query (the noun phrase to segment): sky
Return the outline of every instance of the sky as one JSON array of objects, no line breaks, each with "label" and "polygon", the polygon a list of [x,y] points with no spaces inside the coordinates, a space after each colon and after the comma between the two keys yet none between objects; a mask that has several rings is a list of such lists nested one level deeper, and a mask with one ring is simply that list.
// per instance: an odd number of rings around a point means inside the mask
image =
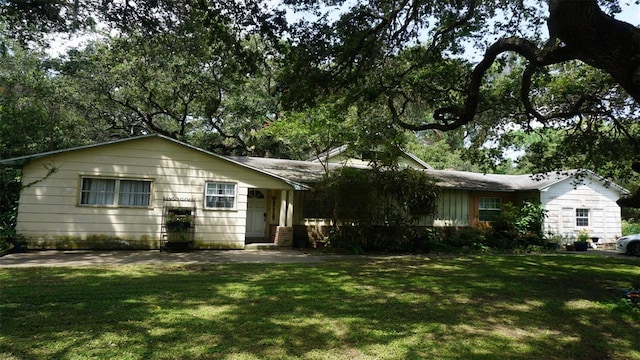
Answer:
[{"label": "sky", "polygon": [[[77,37],[73,39],[69,39],[65,37],[59,37],[54,40],[48,52],[50,56],[56,57],[62,55],[68,48],[81,46],[89,39],[95,39],[97,36],[85,36]],[[640,26],[640,4],[634,4],[635,0],[621,0],[622,12],[615,17],[618,19],[630,23],[636,26]],[[270,0],[273,2],[278,2],[281,0]],[[628,5],[624,3],[633,3]]]},{"label": "sky", "polygon": [[622,13],[618,16],[616,17],[620,20],[628,22],[636,26],[640,25],[640,5],[634,4],[624,9]]}]

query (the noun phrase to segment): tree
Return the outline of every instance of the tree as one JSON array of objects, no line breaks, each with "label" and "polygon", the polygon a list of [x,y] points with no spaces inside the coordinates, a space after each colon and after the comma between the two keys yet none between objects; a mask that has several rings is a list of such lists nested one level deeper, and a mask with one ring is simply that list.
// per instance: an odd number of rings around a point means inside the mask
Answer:
[{"label": "tree", "polygon": [[353,250],[395,251],[425,251],[424,233],[415,228],[420,220],[434,215],[437,207],[437,193],[435,183],[424,172],[413,169],[383,168],[361,169],[344,167],[333,170],[318,186],[319,196],[328,206],[332,215],[333,225],[331,240],[333,246],[349,248]]},{"label": "tree", "polygon": [[[640,29],[611,17],[620,10],[619,1],[581,0],[548,0],[546,8],[533,1],[486,0],[414,1],[372,0],[352,3],[345,0],[284,0],[276,9],[259,0],[210,2],[193,0],[127,1],[91,1],[13,0],[3,3],[2,12],[18,30],[30,19],[37,24],[35,31],[75,29],[91,23],[90,14],[127,36],[150,38],[164,34],[176,34],[175,39],[190,39],[189,35],[207,32],[232,49],[239,50],[248,35],[258,33],[265,39],[278,39],[287,44],[271,42],[283,55],[285,66],[278,73],[278,87],[285,110],[302,111],[331,100],[341,104],[345,112],[357,107],[357,115],[387,113],[377,118],[406,129],[448,131],[468,124],[474,147],[480,147],[492,128],[507,129],[516,117],[518,127],[557,126],[578,130],[585,124],[582,114],[592,115],[593,109],[607,108],[611,99],[626,105],[625,114],[634,114],[640,98]],[[546,91],[547,81],[577,63],[587,64],[599,70],[602,75],[598,87],[584,86],[589,92],[553,93]],[[283,12],[290,9],[304,11],[301,20],[287,28],[283,21]],[[617,129],[633,143],[634,133],[615,121],[617,113],[606,126]],[[470,49],[482,52],[479,62],[469,57]],[[21,6],[30,6],[30,12],[15,11]],[[543,39],[545,22],[551,36]]]},{"label": "tree", "polygon": [[[606,72],[638,102],[640,87],[635,79],[640,77],[640,30],[629,24],[616,20],[602,11],[595,0],[549,0],[549,20],[550,38],[544,43],[539,35],[544,16],[537,3],[521,2],[467,0],[438,2],[422,1],[371,1],[357,4],[346,11],[333,23],[325,22],[319,28],[315,22],[303,22],[299,24],[296,48],[300,50],[291,56],[295,67],[311,66],[311,81],[317,78],[333,81],[337,87],[345,87],[348,82],[356,81],[358,96],[385,97],[392,113],[398,114],[418,101],[403,101],[408,95],[403,85],[409,85],[412,78],[426,71],[444,74],[433,67],[449,66],[456,61],[449,55],[461,55],[465,49],[465,41],[481,39],[480,46],[487,50],[478,64],[457,70],[445,80],[456,80],[448,86],[432,87],[433,92],[443,96],[454,93],[461,97],[457,102],[450,99],[446,102],[431,101],[430,106],[434,108],[434,117],[420,123],[404,122],[397,116],[398,124],[414,129],[450,130],[472,121],[478,112],[486,76],[501,54],[508,52],[517,53],[527,61],[521,76],[522,83],[521,100],[525,101],[530,92],[531,78],[539,69],[573,60],[580,60]],[[398,80],[372,75],[373,70],[383,74],[399,64],[402,70],[394,73]],[[575,114],[551,114],[536,116],[535,109],[528,109],[530,114],[540,120],[561,117],[569,117]],[[618,10],[617,4],[609,2],[609,11]],[[484,39],[500,36],[496,42],[489,43]],[[447,83],[436,80],[429,81],[436,86]],[[367,84],[372,79],[387,81]],[[499,12],[505,20],[495,19]],[[330,56],[334,59],[329,65],[326,61]],[[301,2],[308,9],[309,2]],[[310,54],[305,59],[300,53]]]},{"label": "tree", "polygon": [[[505,148],[516,144],[502,138],[509,132],[515,130],[540,136],[551,133],[550,129],[562,129],[561,146],[555,148],[555,155],[529,162],[528,169],[534,172],[554,170],[571,164],[607,172],[608,177],[623,174],[622,168],[639,161],[637,118],[640,95],[640,29],[611,17],[620,10],[618,2],[561,0],[547,1],[549,38],[542,37],[545,20],[544,8],[536,2],[458,0],[454,1],[369,1],[341,7],[339,15],[319,16],[317,21],[301,21],[296,28],[287,62],[291,68],[281,80],[288,94],[311,94],[311,96],[285,96],[285,105],[293,108],[310,106],[328,96],[341,95],[350,102],[379,109],[384,106],[396,125],[411,130],[450,131],[464,126],[470,136],[467,140],[473,158],[493,167],[499,166]],[[337,2],[291,0],[300,10],[322,12],[322,4],[331,5]],[[472,47],[483,53],[476,63],[468,56]],[[554,161],[560,156],[576,159],[570,164]],[[302,72],[311,75],[300,82],[293,75]]]},{"label": "tree", "polygon": [[73,50],[60,66],[61,75],[77,82],[76,104],[87,117],[105,124],[105,130],[116,138],[151,133],[158,133],[205,148],[222,153],[248,154],[256,150],[254,132],[260,129],[272,114],[277,113],[277,107],[270,92],[271,51],[268,44],[256,36],[230,41],[216,29],[203,28],[201,23],[191,24],[185,20],[185,26],[154,34],[133,33],[98,42],[82,50]]},{"label": "tree", "polygon": [[83,121],[73,110],[66,106],[67,88],[59,78],[51,75],[51,68],[42,53],[26,49],[6,39],[0,39],[0,105],[0,158],[5,158],[75,146],[86,141]]}]

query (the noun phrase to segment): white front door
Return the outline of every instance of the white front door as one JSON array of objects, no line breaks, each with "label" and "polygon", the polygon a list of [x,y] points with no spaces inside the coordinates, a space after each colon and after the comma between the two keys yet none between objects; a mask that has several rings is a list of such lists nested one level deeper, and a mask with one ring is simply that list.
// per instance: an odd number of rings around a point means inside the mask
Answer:
[{"label": "white front door", "polygon": [[249,189],[248,194],[247,217],[247,221],[246,238],[265,238],[266,213],[266,198],[264,192],[256,189]]}]

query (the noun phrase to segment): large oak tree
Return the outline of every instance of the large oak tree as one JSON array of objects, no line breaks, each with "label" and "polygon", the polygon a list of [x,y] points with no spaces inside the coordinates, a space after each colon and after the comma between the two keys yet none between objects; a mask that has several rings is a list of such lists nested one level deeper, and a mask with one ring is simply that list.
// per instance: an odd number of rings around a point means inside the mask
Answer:
[{"label": "large oak tree", "polygon": [[[447,131],[463,127],[472,135],[477,148],[505,133],[512,126],[534,132],[539,128],[559,127],[593,137],[605,133],[616,133],[614,140],[634,148],[626,161],[637,161],[632,154],[640,152],[638,132],[631,121],[637,113],[640,100],[640,29],[612,17],[620,10],[618,1],[590,0],[548,0],[545,6],[535,1],[488,0],[374,0],[354,2],[343,0],[284,0],[274,7],[274,2],[256,0],[248,1],[156,0],[152,1],[8,0],[1,3],[0,13],[14,35],[27,44],[45,31],[61,32],[87,28],[98,22],[116,30],[123,37],[155,38],[164,34],[189,33],[184,29],[205,30],[228,48],[242,53],[244,40],[257,32],[272,45],[285,59],[278,81],[281,100],[285,108],[297,111],[332,104],[344,107],[345,112],[361,114],[363,123],[369,120],[416,131],[423,130]],[[584,77],[573,86],[559,86],[557,78],[566,74],[568,69],[578,76],[585,74],[584,63],[607,76]],[[283,11],[300,11],[287,19],[301,19],[285,25]],[[193,39],[186,36],[175,40],[189,42]],[[373,119],[363,118],[375,114]]]}]

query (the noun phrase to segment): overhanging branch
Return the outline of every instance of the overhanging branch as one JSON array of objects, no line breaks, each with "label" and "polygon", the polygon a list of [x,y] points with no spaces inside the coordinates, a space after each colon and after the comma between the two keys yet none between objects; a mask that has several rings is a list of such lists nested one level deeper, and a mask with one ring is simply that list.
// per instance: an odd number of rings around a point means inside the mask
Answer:
[{"label": "overhanging branch", "polygon": [[[495,62],[498,56],[506,52],[514,52],[522,56],[531,64],[538,66],[546,65],[553,62],[567,59],[569,54],[568,52],[562,54],[550,53],[546,54],[533,42],[526,39],[513,37],[498,40],[486,50],[485,54],[481,62],[477,64],[471,74],[469,83],[467,87],[466,99],[463,107],[450,106],[439,108],[434,111],[434,118],[435,122],[416,125],[407,123],[402,120],[392,112],[393,119],[398,125],[410,130],[420,131],[421,130],[434,130],[447,131],[452,130],[469,123],[474,119],[480,99],[480,90],[484,76],[489,69]],[[392,103],[389,103],[391,109]]]}]

